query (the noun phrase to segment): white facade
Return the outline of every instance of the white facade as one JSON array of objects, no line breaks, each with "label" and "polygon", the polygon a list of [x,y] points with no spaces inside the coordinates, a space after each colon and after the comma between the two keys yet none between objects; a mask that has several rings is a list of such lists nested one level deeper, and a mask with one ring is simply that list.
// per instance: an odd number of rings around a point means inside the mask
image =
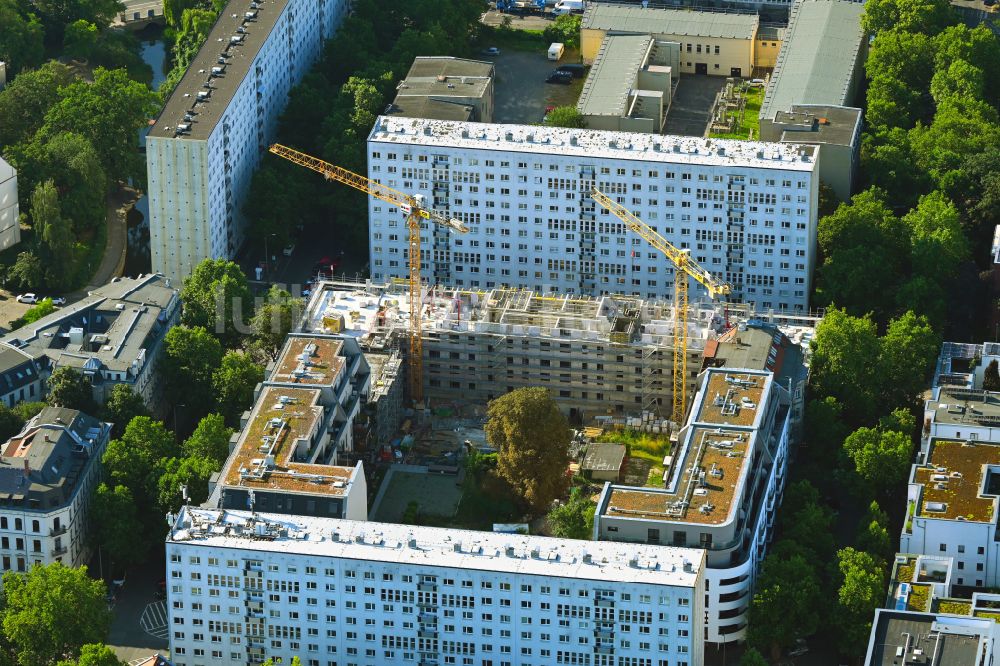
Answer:
[{"label": "white facade", "polygon": [[455,664],[483,666],[547,666],[551,664],[589,664],[595,666],[697,666],[703,662],[701,635],[704,553],[695,550],[660,546],[636,546],[340,520],[183,509],[166,542],[170,647],[175,666],[259,664],[269,657],[299,656],[305,666],[409,664]]},{"label": "white facade", "polygon": [[[4,250],[20,242],[19,213],[17,182],[17,175],[15,169],[0,157],[0,250]],[[0,78],[0,89],[4,88],[2,78]]]},{"label": "white facade", "polygon": [[[595,540],[699,546],[706,551],[706,609],[705,642],[718,643],[741,641],[746,637],[748,614],[756,577],[772,536],[771,532],[786,482],[791,410],[787,391],[771,379],[770,373],[744,370],[710,370],[700,376],[700,388],[687,424],[680,434],[679,444],[669,466],[671,476],[663,489],[630,487],[607,484],[598,502],[594,526]],[[713,403],[717,390],[712,378],[723,375],[766,378],[761,393],[754,397],[757,413],[749,423],[723,423],[707,415],[706,408]],[[695,446],[698,432],[720,433],[736,446],[728,448],[724,441],[702,448]],[[685,484],[697,467],[717,480],[690,492]],[[725,469],[724,457],[742,461],[736,469]],[[700,511],[703,502],[711,502],[709,511]],[[677,512],[678,501],[686,502],[684,510]]]},{"label": "white facade", "polygon": [[0,480],[0,571],[25,571],[35,564],[46,565],[57,561],[67,566],[81,566],[90,559],[88,507],[95,488],[100,481],[102,456],[110,437],[111,424],[100,422],[75,410],[48,407],[26,424],[20,433],[1,445],[3,451],[0,459],[7,470]]},{"label": "white facade", "polygon": [[[733,300],[756,303],[758,307],[801,311],[807,308],[815,257],[817,219],[819,147],[512,125],[491,125],[405,118],[380,117],[368,138],[368,177],[410,194],[424,195],[428,205],[465,222],[471,232],[459,236],[432,224],[423,234],[423,276],[429,283],[443,283],[460,288],[523,287],[566,294],[618,294],[654,298],[673,298],[673,270],[669,261],[588,196],[594,187],[613,197],[678,247],[689,249],[696,262],[734,285]],[[369,200],[371,278],[377,282],[408,276],[407,229],[401,211],[379,200]]]},{"label": "white facade", "polygon": [[185,277],[205,258],[232,257],[244,239],[245,217],[242,210],[253,174],[274,133],[290,89],[300,81],[347,10],[347,0],[261,0],[252,4],[244,0],[230,0],[198,55],[168,101],[146,141],[152,265],[154,270],[175,279]]}]

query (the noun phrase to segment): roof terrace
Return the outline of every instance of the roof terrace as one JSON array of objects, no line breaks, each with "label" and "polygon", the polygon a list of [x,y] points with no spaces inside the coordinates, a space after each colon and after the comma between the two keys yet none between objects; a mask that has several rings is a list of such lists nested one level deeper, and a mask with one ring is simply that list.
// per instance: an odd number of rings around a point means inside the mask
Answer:
[{"label": "roof terrace", "polygon": [[277,361],[274,372],[268,380],[278,383],[290,383],[305,386],[325,387],[334,385],[345,368],[345,360],[340,354],[343,344],[341,340],[324,337],[293,336],[288,339]]},{"label": "roof terrace", "polygon": [[354,468],[307,463],[313,442],[323,425],[323,408],[317,404],[320,394],[318,389],[279,387],[266,387],[259,397],[241,438],[222,475],[223,485],[311,494],[338,495],[346,494]]},{"label": "roof terrace", "polygon": [[[931,446],[927,464],[917,466],[913,473],[913,482],[923,486],[920,504],[916,509],[919,517],[969,521],[988,522],[995,518],[996,494],[1000,488],[1000,479],[990,469],[991,465],[1000,464],[1000,445],[989,443],[963,442],[944,440],[933,440]],[[983,491],[990,494],[984,497]]]}]

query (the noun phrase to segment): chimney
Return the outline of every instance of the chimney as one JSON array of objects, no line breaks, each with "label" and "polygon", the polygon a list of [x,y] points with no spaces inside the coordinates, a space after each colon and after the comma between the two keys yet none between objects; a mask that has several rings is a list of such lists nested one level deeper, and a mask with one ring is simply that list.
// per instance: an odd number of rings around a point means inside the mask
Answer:
[{"label": "chimney", "polygon": [[23,475],[26,479],[30,477],[30,472],[31,472],[29,460],[25,457],[24,462]]}]

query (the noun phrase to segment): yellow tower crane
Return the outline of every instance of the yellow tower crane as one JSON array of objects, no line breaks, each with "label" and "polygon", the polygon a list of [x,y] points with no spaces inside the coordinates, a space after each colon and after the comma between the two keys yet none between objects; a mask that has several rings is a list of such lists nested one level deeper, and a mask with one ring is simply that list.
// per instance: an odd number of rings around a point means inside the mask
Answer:
[{"label": "yellow tower crane", "polygon": [[409,290],[410,302],[409,351],[409,375],[411,398],[416,406],[423,401],[422,343],[421,330],[422,324],[421,237],[421,221],[425,219],[460,233],[468,233],[468,227],[460,221],[424,207],[424,196],[406,194],[351,171],[279,144],[275,144],[269,147],[269,151],[294,163],[319,173],[327,179],[347,185],[396,206],[406,215],[409,239]]},{"label": "yellow tower crane", "polygon": [[689,251],[678,248],[672,244],[619,203],[595,188],[591,194],[592,198],[624,222],[626,226],[666,256],[675,265],[674,294],[675,314],[673,360],[673,400],[672,419],[682,425],[687,405],[686,386],[687,381],[688,309],[688,275],[706,288],[710,297],[729,294],[732,286],[714,277],[711,273],[690,258]]}]

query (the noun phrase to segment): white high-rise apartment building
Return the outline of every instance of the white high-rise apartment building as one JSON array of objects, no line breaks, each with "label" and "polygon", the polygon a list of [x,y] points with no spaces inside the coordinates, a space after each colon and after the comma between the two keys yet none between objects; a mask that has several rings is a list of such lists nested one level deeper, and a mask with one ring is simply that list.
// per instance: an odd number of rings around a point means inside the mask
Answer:
[{"label": "white high-rise apartment building", "polygon": [[170,650],[175,666],[216,666],[258,664],[271,656],[287,663],[297,655],[305,666],[380,666],[389,664],[487,666],[548,666],[558,664],[601,666],[696,666],[703,663],[704,550],[660,546],[594,542],[320,518],[183,508],[166,541]]},{"label": "white high-rise apartment building", "polygon": [[[423,233],[423,276],[427,281],[465,288],[523,287],[566,294],[617,294],[650,298],[673,298],[673,264],[588,196],[594,187],[615,198],[679,248],[689,249],[696,262],[734,285],[733,300],[757,303],[757,307],[802,311],[807,308],[815,259],[820,147],[516,125],[496,125],[380,116],[368,138],[368,177],[410,194],[423,195],[427,205],[464,221],[471,231],[461,236],[431,224]],[[373,198],[369,204],[371,277],[378,282],[408,276],[407,229],[402,211]]]},{"label": "white high-rise apartment building", "polygon": [[195,265],[205,258],[233,257],[244,238],[245,219],[242,211],[253,174],[274,133],[290,89],[298,83],[346,13],[348,0],[229,0],[209,36],[171,96],[146,140],[152,269],[176,280],[188,276]]}]

